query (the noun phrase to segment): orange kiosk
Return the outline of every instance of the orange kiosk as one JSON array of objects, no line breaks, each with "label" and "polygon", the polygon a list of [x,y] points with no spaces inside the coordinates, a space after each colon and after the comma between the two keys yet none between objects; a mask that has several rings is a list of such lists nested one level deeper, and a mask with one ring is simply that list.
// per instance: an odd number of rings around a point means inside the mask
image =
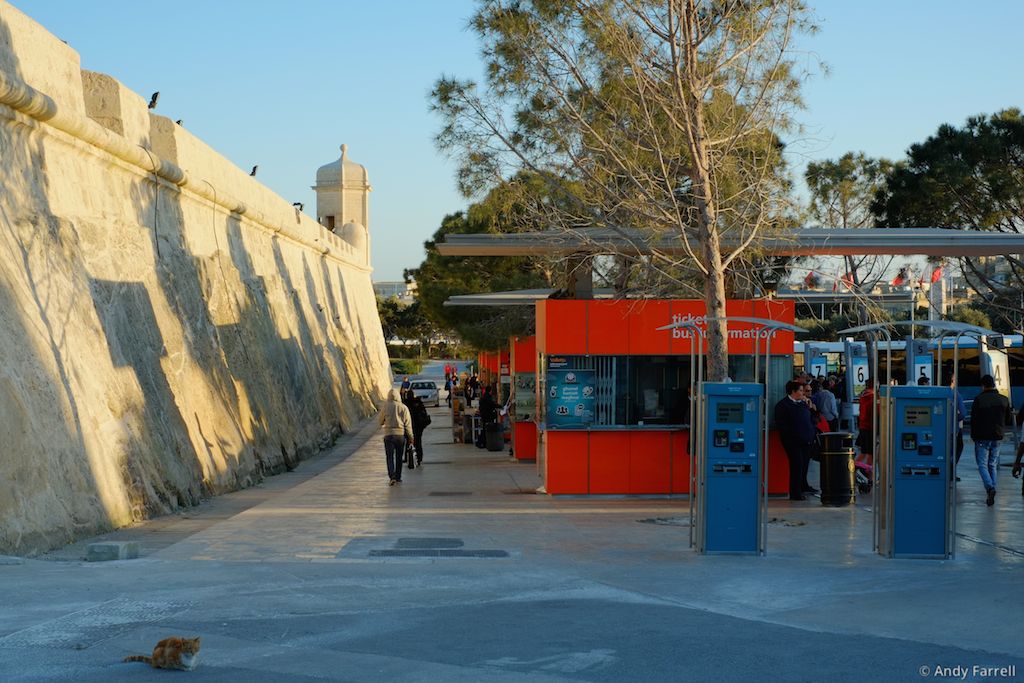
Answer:
[{"label": "orange kiosk", "polygon": [[477,359],[478,374],[481,384],[485,386],[494,386],[498,392],[494,399],[502,404],[507,398],[510,387],[510,350],[505,350],[479,352]]},{"label": "orange kiosk", "polygon": [[[536,414],[539,433],[537,460],[545,491],[550,494],[688,494],[690,481],[689,414],[691,332],[684,328],[658,330],[673,323],[689,321],[701,326],[706,313],[703,300],[548,300],[536,303]],[[729,323],[730,376],[737,381],[753,381],[757,326]],[[767,411],[783,396],[785,381],[792,377],[793,332],[772,331],[771,386],[767,387]],[[729,300],[725,315],[795,322],[793,301]],[[769,494],[787,494],[788,478],[787,459],[774,432],[769,443]],[[519,355],[513,346],[514,372],[518,372]],[[548,389],[548,377],[558,378]]]},{"label": "orange kiosk", "polygon": [[513,402],[510,412],[512,419],[512,452],[517,461],[535,461],[537,456],[536,401],[536,369],[537,363],[536,336],[511,338],[510,342],[511,372]]}]

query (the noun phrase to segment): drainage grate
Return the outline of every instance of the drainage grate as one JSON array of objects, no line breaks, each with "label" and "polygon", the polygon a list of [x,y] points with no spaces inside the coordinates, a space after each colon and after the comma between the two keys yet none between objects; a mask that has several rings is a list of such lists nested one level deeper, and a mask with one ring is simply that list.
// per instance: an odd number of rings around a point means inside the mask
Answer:
[{"label": "drainage grate", "polygon": [[501,493],[511,495],[536,495],[536,490],[530,489],[506,489],[501,491]]},{"label": "drainage grate", "polygon": [[461,539],[453,538],[416,538],[409,537],[397,539],[395,546],[401,549],[424,549],[429,548],[433,549],[450,548],[461,548],[465,545]]},{"label": "drainage grate", "polygon": [[446,496],[450,497],[457,496],[468,496],[472,495],[472,492],[464,491],[434,491],[427,494],[430,496]]},{"label": "drainage grate", "polygon": [[369,557],[400,557],[433,558],[445,557],[452,558],[509,558],[509,552],[502,550],[489,550],[485,549],[475,550],[440,548],[426,548],[422,549],[406,548],[398,548],[394,549],[382,549],[370,550]]}]

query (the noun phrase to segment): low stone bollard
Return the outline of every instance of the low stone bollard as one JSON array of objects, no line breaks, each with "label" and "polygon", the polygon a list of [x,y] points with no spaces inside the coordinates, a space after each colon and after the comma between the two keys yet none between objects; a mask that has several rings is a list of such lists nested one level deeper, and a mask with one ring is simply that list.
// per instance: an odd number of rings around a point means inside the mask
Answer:
[{"label": "low stone bollard", "polygon": [[103,542],[93,543],[88,546],[86,561],[92,562],[131,559],[139,558],[139,543],[136,541],[121,541],[119,542]]}]

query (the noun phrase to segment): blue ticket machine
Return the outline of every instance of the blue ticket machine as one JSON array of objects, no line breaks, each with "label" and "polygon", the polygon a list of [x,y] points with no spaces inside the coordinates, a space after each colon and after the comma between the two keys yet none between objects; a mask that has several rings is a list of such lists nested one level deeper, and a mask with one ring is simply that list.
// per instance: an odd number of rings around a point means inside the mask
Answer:
[{"label": "blue ticket machine", "polygon": [[757,554],[763,550],[760,532],[764,492],[761,479],[761,449],[764,417],[763,406],[764,386],[752,383],[703,383],[703,462],[699,463],[700,491],[698,530],[699,550],[703,553]]},{"label": "blue ticket machine", "polygon": [[885,500],[881,502],[880,552],[890,557],[949,559],[952,553],[955,507],[955,490],[950,468],[955,412],[952,390],[947,387],[917,386],[885,386],[880,388],[882,436],[880,462],[887,480],[883,493]]}]

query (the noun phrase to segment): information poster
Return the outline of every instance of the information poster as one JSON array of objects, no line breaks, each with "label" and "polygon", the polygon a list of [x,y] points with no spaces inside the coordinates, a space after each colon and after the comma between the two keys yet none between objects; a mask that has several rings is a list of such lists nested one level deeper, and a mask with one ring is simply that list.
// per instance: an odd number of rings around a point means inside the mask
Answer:
[{"label": "information poster", "polygon": [[514,377],[514,413],[516,422],[532,421],[535,415],[536,405],[536,373],[516,373]]},{"label": "information poster", "polygon": [[981,365],[982,374],[987,374],[992,376],[995,382],[996,391],[1010,398],[1008,356],[1006,351],[1000,347],[994,348],[985,343],[982,350],[982,360]]},{"label": "information poster", "polygon": [[853,392],[852,396],[854,400],[863,392],[867,385],[868,373],[868,360],[864,357],[855,357],[850,359],[853,384]]},{"label": "information poster", "polygon": [[808,374],[813,378],[824,378],[827,374],[827,359],[820,348],[810,344],[808,344],[805,349],[807,363],[806,367]]},{"label": "information poster", "polygon": [[547,429],[567,428],[585,428],[593,422],[596,400],[596,373],[592,370],[548,370],[547,377],[547,409],[546,413]]},{"label": "information poster", "polygon": [[813,379],[823,378],[827,376],[827,360],[823,357],[817,357],[809,364],[809,373]]}]

